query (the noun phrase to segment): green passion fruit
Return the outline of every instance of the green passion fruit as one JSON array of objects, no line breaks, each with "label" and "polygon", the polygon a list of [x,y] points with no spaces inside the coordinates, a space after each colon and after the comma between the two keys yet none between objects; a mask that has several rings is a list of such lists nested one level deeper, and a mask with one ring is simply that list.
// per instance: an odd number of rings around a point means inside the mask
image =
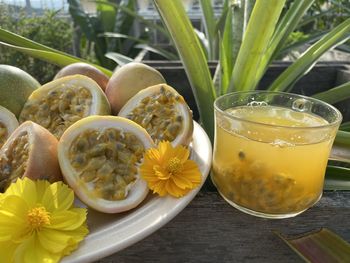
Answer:
[{"label": "green passion fruit", "polygon": [[141,90],[154,85],[166,82],[160,72],[153,68],[145,64],[136,62],[132,62],[127,64],[126,64],[117,69],[110,79],[106,88],[106,95],[111,105],[112,113],[116,115],[120,110],[124,106],[128,100]]},{"label": "green passion fruit", "polygon": [[139,125],[125,118],[113,116],[90,116],[76,122],[65,131],[60,140],[58,146],[58,156],[61,170],[66,181],[74,191],[81,201],[90,207],[96,210],[107,213],[116,213],[125,211],[133,208],[140,204],[146,196],[148,192],[147,183],[138,175],[138,167],[143,157],[144,152],[148,149],[155,146],[153,141],[147,132]]},{"label": "green passion fruit", "polygon": [[120,111],[118,115],[129,119],[144,127],[157,144],[161,141],[164,140],[170,141],[174,146],[179,145],[189,145],[192,139],[193,127],[192,113],[182,96],[174,89],[168,85],[164,84],[154,85],[139,92],[127,102],[127,103]]},{"label": "green passion fruit", "polygon": [[12,133],[18,126],[19,125],[17,120],[14,114],[5,108],[1,106],[0,107],[0,149],[2,146],[8,138]]},{"label": "green passion fruit", "polygon": [[0,105],[4,107],[10,111],[18,117],[22,108],[25,103],[27,99],[33,91],[40,87],[40,83],[36,80],[30,75],[26,72],[16,67],[1,64],[0,67]]},{"label": "green passion fruit", "polygon": [[102,72],[102,71],[95,67],[89,64],[81,62],[77,62],[79,63],[73,63],[64,67],[55,75],[54,79],[62,78],[62,77],[79,74],[79,75],[83,75],[89,77],[95,81],[101,88],[103,91],[105,90],[109,80],[109,77]]},{"label": "green passion fruit", "polygon": [[19,119],[20,123],[29,120],[37,123],[46,128],[58,138],[60,138],[66,128],[75,122],[89,115],[106,115],[110,114],[110,105],[105,95],[97,83],[90,78],[82,75],[74,75],[60,78],[44,85],[31,94],[24,106],[21,112]]},{"label": "green passion fruit", "polygon": [[62,179],[57,157],[57,139],[47,130],[34,122],[28,121],[20,125],[11,135],[0,150],[0,192],[4,192],[11,183],[16,181],[19,178],[27,177],[33,180],[44,179],[53,182],[58,181]]}]

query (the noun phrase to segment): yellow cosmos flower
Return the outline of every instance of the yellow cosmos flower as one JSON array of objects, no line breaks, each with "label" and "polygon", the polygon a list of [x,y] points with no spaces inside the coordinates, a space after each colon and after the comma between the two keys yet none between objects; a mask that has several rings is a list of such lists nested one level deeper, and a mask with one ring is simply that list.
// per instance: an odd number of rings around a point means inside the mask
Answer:
[{"label": "yellow cosmos flower", "polygon": [[42,263],[40,262],[51,263],[58,262],[62,256],[70,254],[78,245],[88,233],[86,222],[86,209],[73,207],[74,195],[73,191],[66,185],[61,182],[51,184],[46,181],[34,181],[26,178],[22,180],[20,178],[8,188],[6,192],[0,195],[0,254],[1,262]]},{"label": "yellow cosmos flower", "polygon": [[181,197],[185,195],[200,184],[201,180],[201,175],[197,165],[194,161],[188,159],[190,154],[188,149],[182,146],[173,147],[169,141],[163,141],[159,143],[158,148],[151,148],[145,153],[143,162],[140,167],[140,173],[142,178],[147,181],[149,187],[154,193],[158,193],[161,197],[169,194],[175,197]]}]

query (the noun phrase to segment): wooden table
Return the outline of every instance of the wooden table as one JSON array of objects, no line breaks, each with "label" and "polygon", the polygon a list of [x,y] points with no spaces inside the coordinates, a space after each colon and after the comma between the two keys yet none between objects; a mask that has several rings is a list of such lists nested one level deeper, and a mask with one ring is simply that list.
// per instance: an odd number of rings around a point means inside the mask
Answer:
[{"label": "wooden table", "polygon": [[329,228],[350,243],[350,192],[325,192],[318,204],[302,214],[294,218],[279,220],[272,220],[259,218],[242,213],[229,205],[214,191],[206,191],[202,190],[186,208],[165,226],[143,240],[126,249],[99,261],[100,263],[125,262],[164,262],[168,263],[175,262],[270,262],[304,262],[272,231],[276,230],[289,235],[297,234],[325,227]]}]

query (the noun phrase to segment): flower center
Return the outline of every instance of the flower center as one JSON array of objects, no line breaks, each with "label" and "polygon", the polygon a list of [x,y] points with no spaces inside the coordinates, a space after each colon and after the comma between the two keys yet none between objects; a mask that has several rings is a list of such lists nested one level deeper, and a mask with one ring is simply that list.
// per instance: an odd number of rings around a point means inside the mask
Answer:
[{"label": "flower center", "polygon": [[50,216],[49,214],[44,207],[35,207],[28,211],[27,215],[27,219],[29,224],[33,231],[34,230],[39,230],[42,226],[49,225],[50,223]]},{"label": "flower center", "polygon": [[183,166],[180,159],[176,157],[174,157],[170,159],[167,166],[167,171],[172,174],[176,174],[182,171],[183,167]]}]

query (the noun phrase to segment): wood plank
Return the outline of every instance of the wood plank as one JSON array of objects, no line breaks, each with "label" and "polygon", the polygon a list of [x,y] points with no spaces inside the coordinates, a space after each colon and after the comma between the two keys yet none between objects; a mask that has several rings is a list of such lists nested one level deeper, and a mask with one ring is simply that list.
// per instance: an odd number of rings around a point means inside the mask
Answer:
[{"label": "wood plank", "polygon": [[120,252],[98,261],[99,263],[126,262],[207,262],[304,262],[271,231],[276,230],[285,234],[297,234],[325,227],[329,228],[350,243],[350,192],[325,192],[318,204],[302,214],[294,218],[279,220],[272,220],[259,218],[244,214],[229,205],[215,192],[200,192],[192,202],[176,217],[164,227],[138,243]]}]

